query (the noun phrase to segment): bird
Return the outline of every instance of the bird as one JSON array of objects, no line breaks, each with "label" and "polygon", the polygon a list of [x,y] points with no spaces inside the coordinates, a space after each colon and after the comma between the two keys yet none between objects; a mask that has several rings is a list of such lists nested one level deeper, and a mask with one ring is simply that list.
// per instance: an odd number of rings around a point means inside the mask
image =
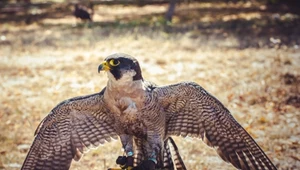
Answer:
[{"label": "bird", "polygon": [[86,7],[77,3],[74,6],[74,10],[73,15],[77,18],[83,20],[87,20],[92,21],[91,16],[90,17],[91,13],[90,14],[89,9]]},{"label": "bird", "polygon": [[144,170],[152,170],[162,167],[168,148],[166,142],[173,136],[196,138],[200,139],[209,146],[214,148],[219,156],[225,161],[232,164],[235,168],[244,170],[261,169],[276,170],[275,166],[261,148],[249,134],[235,119],[227,108],[215,97],[198,84],[192,81],[180,82],[175,84],[159,86],[144,79],[140,65],[136,58],[124,53],[118,53],[107,56],[98,67],[98,73],[106,72],[108,80],[106,85],[99,93],[67,99],[56,106],[50,112],[41,122],[36,131],[34,140],[22,166],[22,170],[35,169],[59,169],[64,170],[69,168],[73,158],[77,162],[87,149],[98,146],[114,139],[120,139],[126,156],[128,169],[144,165]]}]

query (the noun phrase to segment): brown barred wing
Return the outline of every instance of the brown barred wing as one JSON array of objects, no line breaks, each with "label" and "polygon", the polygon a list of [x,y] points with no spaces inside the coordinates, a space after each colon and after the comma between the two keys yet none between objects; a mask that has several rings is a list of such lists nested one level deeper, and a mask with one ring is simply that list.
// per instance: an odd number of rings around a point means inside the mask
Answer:
[{"label": "brown barred wing", "polygon": [[234,118],[226,108],[214,97],[205,91],[202,87],[195,83],[191,82],[177,84],[156,88],[154,92],[158,97],[158,101],[162,106],[166,114],[166,119],[167,123],[166,128],[166,135],[188,136],[193,137],[200,138],[208,145],[215,148],[223,160],[229,162],[237,168],[245,170],[252,169],[277,169],[270,160],[254,140]]},{"label": "brown barred wing", "polygon": [[69,169],[72,159],[79,160],[82,155],[88,148],[97,146],[111,140],[112,137],[117,139],[117,135],[112,127],[112,123],[106,116],[107,112],[102,101],[102,93],[97,93],[89,96],[79,97],[64,101],[57,106],[46,116],[37,129],[35,138],[28,154],[22,166],[22,170],[33,170],[31,169],[40,170],[65,170]]}]

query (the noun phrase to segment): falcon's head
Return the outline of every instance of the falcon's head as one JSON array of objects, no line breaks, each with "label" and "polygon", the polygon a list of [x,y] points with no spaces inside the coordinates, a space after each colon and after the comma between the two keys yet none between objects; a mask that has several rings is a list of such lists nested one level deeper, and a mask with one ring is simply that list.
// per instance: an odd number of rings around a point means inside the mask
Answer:
[{"label": "falcon's head", "polygon": [[110,79],[111,75],[115,78],[114,79],[118,81],[119,80],[126,77],[126,79],[128,78],[132,80],[132,81],[139,80],[143,80],[140,67],[138,61],[133,57],[129,55],[121,53],[116,53],[118,54],[114,54],[107,57],[102,64],[100,64],[98,68],[98,72],[103,71],[103,70],[108,72],[108,75]]}]

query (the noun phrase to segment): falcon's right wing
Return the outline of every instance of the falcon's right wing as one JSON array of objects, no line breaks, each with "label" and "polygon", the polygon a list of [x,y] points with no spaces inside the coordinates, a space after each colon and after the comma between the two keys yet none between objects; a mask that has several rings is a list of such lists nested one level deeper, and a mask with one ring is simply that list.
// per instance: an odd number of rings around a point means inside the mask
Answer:
[{"label": "falcon's right wing", "polygon": [[44,119],[40,124],[35,134],[36,134],[35,138],[21,169],[24,170],[51,170],[49,169],[65,170],[69,169],[72,159],[79,160],[81,156],[87,148],[94,147],[109,141],[113,138],[117,139],[118,137],[112,125],[113,123],[108,119],[106,115],[108,111],[105,109],[103,101],[103,92],[87,96],[79,97],[67,100],[61,103],[52,110]]},{"label": "falcon's right wing", "polygon": [[248,170],[258,169],[265,170],[276,170],[276,168],[264,152],[246,131],[233,117],[228,110],[223,105],[223,104],[197,84],[192,82],[186,82],[168,86],[158,87],[154,90],[154,95],[158,95],[158,101],[162,106],[166,115],[167,126],[166,135],[168,136],[172,135],[181,136],[187,136],[199,138],[203,140],[208,145],[215,148],[223,160],[230,163],[239,169]]}]

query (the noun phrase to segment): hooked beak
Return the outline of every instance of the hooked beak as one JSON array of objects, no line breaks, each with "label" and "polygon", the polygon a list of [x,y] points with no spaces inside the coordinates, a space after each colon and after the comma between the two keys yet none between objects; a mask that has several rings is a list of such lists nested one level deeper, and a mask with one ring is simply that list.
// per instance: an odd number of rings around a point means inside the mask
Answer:
[{"label": "hooked beak", "polygon": [[105,61],[103,63],[98,66],[98,73],[100,73],[100,71],[104,71],[102,70],[106,71],[110,70],[110,68],[109,64]]}]

